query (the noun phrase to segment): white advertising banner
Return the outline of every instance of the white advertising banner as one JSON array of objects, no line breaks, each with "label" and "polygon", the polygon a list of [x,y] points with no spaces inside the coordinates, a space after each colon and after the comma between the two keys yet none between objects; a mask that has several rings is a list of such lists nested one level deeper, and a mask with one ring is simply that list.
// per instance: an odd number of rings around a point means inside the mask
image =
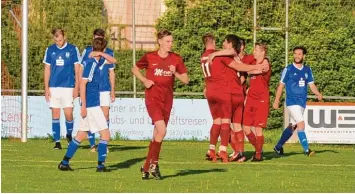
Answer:
[{"label": "white advertising banner", "polygon": [[[325,103],[317,104],[308,104],[304,114],[307,137],[310,143],[355,144],[355,103],[346,105]],[[187,139],[202,140],[209,140],[209,131],[212,124],[212,120],[206,99],[174,99],[173,107],[168,125],[166,139],[177,140]],[[151,139],[153,127],[145,106],[144,99],[139,98],[135,99],[131,98],[117,98],[115,102],[111,104],[110,115],[110,129],[112,138],[119,136],[122,139],[136,140]],[[51,112],[43,96],[32,96],[28,98],[28,138],[41,137],[46,137],[52,133]],[[20,137],[21,133],[21,96],[2,96],[1,109],[1,119],[2,123],[1,130],[1,137]],[[78,99],[76,99],[74,105],[74,130],[73,134],[75,135],[79,125],[80,108]],[[66,132],[65,121],[63,111],[61,117],[61,135],[65,136]]]},{"label": "white advertising banner", "polygon": [[[185,139],[205,140],[209,138],[209,131],[212,124],[212,118],[210,114],[206,99],[174,99],[174,101],[167,132],[166,139],[178,140]],[[117,98],[115,102],[111,104],[110,115],[110,129],[112,137],[119,136],[124,139],[137,140],[150,139],[152,135],[153,126],[149,117],[145,106],[144,99]],[[48,105],[43,96],[32,96],[28,98],[28,138],[41,137],[47,137],[47,134],[52,134],[52,126],[51,112]],[[1,109],[2,128],[1,133],[1,137],[20,137],[21,133],[21,96],[2,96]],[[78,99],[76,99],[74,105],[74,130],[73,134],[75,135],[79,124],[80,109]],[[64,115],[62,110],[61,119],[61,135],[65,137],[66,131]]]},{"label": "white advertising banner", "polygon": [[343,144],[355,144],[355,104],[347,103],[313,103],[311,104],[307,104],[304,114],[306,132],[308,141],[311,143],[320,143]]}]

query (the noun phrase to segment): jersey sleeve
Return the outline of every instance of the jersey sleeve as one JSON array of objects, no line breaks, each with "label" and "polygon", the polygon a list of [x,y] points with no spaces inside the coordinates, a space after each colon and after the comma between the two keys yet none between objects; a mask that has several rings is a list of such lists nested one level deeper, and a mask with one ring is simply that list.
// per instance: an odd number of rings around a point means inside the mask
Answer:
[{"label": "jersey sleeve", "polygon": [[187,69],[186,66],[183,61],[181,57],[178,57],[177,61],[178,59],[178,62],[176,68],[176,72],[180,73],[178,74],[183,74],[187,73]]},{"label": "jersey sleeve", "polygon": [[254,61],[255,60],[253,55],[248,55],[244,57],[241,61],[246,64],[252,64]]},{"label": "jersey sleeve", "polygon": [[222,64],[227,65],[225,66],[229,66],[234,60],[233,58],[229,57],[221,57],[221,60]]},{"label": "jersey sleeve", "polygon": [[95,69],[97,64],[94,62],[83,61],[84,70],[83,71],[82,79],[86,79],[90,82],[91,82],[94,74]]},{"label": "jersey sleeve", "polygon": [[310,67],[309,70],[308,77],[305,79],[307,79],[307,83],[310,84],[314,83],[314,77],[312,71],[312,70]]},{"label": "jersey sleeve", "polygon": [[287,67],[283,69],[285,70],[282,71],[280,82],[280,83],[285,84],[286,83],[288,78],[287,73],[288,72]]},{"label": "jersey sleeve", "polygon": [[81,60],[80,62],[81,59],[79,50],[76,46],[73,52],[74,56],[72,60],[73,60],[73,64],[80,64]]},{"label": "jersey sleeve", "polygon": [[136,64],[136,66],[140,69],[146,69],[148,67],[148,63],[147,54],[145,54]]},{"label": "jersey sleeve", "polygon": [[49,52],[49,48],[47,48],[45,52],[45,57],[44,55],[43,63],[47,65],[51,65],[51,60],[50,56],[51,56]]}]

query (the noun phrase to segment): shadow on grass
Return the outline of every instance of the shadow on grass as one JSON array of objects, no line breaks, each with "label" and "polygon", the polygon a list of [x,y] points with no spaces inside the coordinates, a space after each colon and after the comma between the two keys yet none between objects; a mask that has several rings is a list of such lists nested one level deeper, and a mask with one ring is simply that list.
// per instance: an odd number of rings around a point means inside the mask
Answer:
[{"label": "shadow on grass", "polygon": [[[125,168],[129,168],[133,165],[146,159],[146,157],[140,157],[142,158],[137,158],[131,159],[115,164],[107,166],[105,167],[108,169],[112,171],[121,169]],[[92,169],[96,169],[96,166],[92,166],[94,167],[77,168],[73,169],[75,170],[79,170]]]},{"label": "shadow on grass", "polygon": [[201,170],[189,170],[191,169],[181,170],[176,174],[175,175],[171,175],[163,176],[162,179],[171,178],[180,176],[184,176],[198,174],[208,173],[215,172],[227,172],[227,169],[221,169],[213,168],[215,169]]},{"label": "shadow on grass", "polygon": [[[125,168],[129,168],[137,163],[138,163],[146,159],[146,157],[142,157],[138,158],[135,158],[131,159],[115,164],[108,166],[107,167],[111,170],[117,170]],[[138,171],[140,169],[137,169],[137,173]]]},{"label": "shadow on grass", "polygon": [[[129,150],[133,150],[144,149],[148,147],[146,146],[130,146],[114,145],[107,145],[107,146],[109,150],[109,152],[124,151]],[[78,147],[81,149],[90,149],[90,145],[85,145]]]},{"label": "shadow on grass", "polygon": [[[275,152],[264,152],[264,155],[263,153],[264,160],[271,160],[275,158],[290,157],[288,156],[297,155],[304,155],[304,153],[301,149],[299,152],[285,152],[284,155],[281,156],[276,154]],[[339,153],[338,151],[330,150],[314,150],[316,154],[320,154],[328,152],[335,153]],[[249,153],[250,155],[251,158],[253,154],[253,153],[254,152]],[[246,153],[245,155],[247,155]]]}]

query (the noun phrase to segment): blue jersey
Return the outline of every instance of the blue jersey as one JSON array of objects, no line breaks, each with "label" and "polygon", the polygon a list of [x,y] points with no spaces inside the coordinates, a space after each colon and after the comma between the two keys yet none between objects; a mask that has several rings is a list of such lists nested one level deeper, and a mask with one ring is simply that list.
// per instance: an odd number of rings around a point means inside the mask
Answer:
[{"label": "blue jersey", "polygon": [[49,87],[55,87],[74,88],[75,82],[75,64],[79,64],[80,56],[79,51],[77,47],[69,43],[65,43],[63,47],[59,48],[56,44],[51,45],[46,49],[44,58],[43,63],[50,66],[50,72]]},{"label": "blue jersey", "polygon": [[304,108],[306,107],[308,84],[314,83],[314,79],[311,68],[305,65],[301,68],[297,68],[294,64],[290,64],[284,69],[282,73],[280,82],[284,84],[286,88],[286,105],[289,106],[294,105],[298,105]]},{"label": "blue jersey", "polygon": [[[100,87],[100,91],[111,91],[111,86],[109,78],[109,70],[111,70],[115,68],[114,64],[108,64],[106,60],[102,57],[101,57],[99,62],[100,66],[100,81],[99,85]],[[82,54],[82,61],[86,60],[93,49],[92,46],[89,46],[85,48]],[[114,55],[113,51],[109,48],[106,48],[104,52],[107,54],[108,54],[113,57]]]},{"label": "blue jersey", "polygon": [[83,72],[82,79],[86,79],[89,81],[86,85],[86,108],[100,106],[100,94],[99,87],[100,77],[99,60],[98,62],[95,58],[91,58],[82,62],[82,64],[84,68]]}]

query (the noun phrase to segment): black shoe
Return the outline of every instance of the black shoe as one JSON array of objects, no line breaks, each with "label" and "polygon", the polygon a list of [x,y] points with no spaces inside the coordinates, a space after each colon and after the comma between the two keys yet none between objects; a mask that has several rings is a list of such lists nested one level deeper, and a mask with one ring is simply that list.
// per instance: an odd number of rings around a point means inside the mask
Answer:
[{"label": "black shoe", "polygon": [[274,149],[275,153],[281,156],[284,155],[284,151],[282,146],[279,150],[278,150],[276,146],[272,149]]},{"label": "black shoe", "polygon": [[62,149],[61,144],[60,142],[56,142],[54,148],[52,149]]},{"label": "black shoe", "polygon": [[259,162],[263,161],[263,153],[261,153],[261,157],[259,158],[256,157],[256,153],[254,151],[254,154],[252,158],[251,162]]},{"label": "black shoe", "polygon": [[159,165],[157,164],[151,164],[150,167],[150,171],[152,175],[153,176],[154,176],[156,180],[158,180],[162,179],[162,177],[160,172]]},{"label": "black shoe", "polygon": [[305,156],[306,155],[310,157],[315,155],[315,151],[313,151],[310,149],[309,148],[307,152],[305,152]]},{"label": "black shoe", "polygon": [[237,161],[238,162],[245,162],[247,160],[243,153],[241,152],[237,152],[239,153],[235,153],[231,154],[231,157],[229,158],[229,162]]},{"label": "black shoe", "polygon": [[140,171],[142,174],[142,180],[148,180],[149,178],[149,172],[144,172],[144,170],[143,165],[140,169]]},{"label": "black shoe", "polygon": [[67,134],[66,137],[68,144],[69,146],[69,144],[72,140],[72,135]]},{"label": "black shoe", "polygon": [[111,170],[106,168],[107,167],[97,167],[96,172],[111,172]]},{"label": "black shoe", "polygon": [[62,171],[73,171],[73,169],[68,165],[70,164],[66,165],[61,162],[58,166],[58,169]]}]

